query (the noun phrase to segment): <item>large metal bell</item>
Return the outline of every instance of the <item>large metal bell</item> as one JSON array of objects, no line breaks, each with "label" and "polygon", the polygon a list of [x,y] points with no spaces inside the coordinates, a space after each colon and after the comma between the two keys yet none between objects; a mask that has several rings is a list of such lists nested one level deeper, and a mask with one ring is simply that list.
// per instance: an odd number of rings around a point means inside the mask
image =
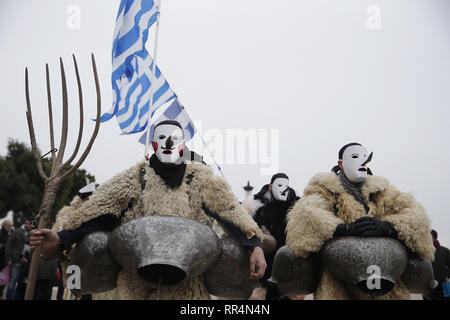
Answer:
[{"label": "large metal bell", "polygon": [[339,278],[351,285],[355,286],[363,293],[370,296],[378,296],[385,295],[393,289],[396,281],[398,280],[405,270],[408,262],[408,254],[406,248],[400,241],[390,238],[382,238],[340,237],[327,242],[320,251],[321,258],[325,266],[329,270]]},{"label": "large metal bell", "polygon": [[80,289],[74,288],[70,290],[77,296],[85,294],[99,293],[116,288],[116,282],[120,267],[112,258],[108,248],[109,232],[95,232],[85,236],[82,240],[78,242],[76,246],[71,253],[71,261],[69,266],[78,266],[81,272],[80,277]]},{"label": "large metal bell", "polygon": [[319,283],[321,273],[320,260],[316,253],[311,254],[306,258],[296,256],[294,252],[289,246],[285,245],[278,250],[275,256],[272,271],[272,275],[269,281],[276,283],[282,295],[307,295],[315,292]]},{"label": "large metal bell", "polygon": [[225,237],[221,239],[222,241],[222,250],[219,258],[216,262],[204,275],[204,279],[205,285],[209,293],[213,295],[226,298],[241,299],[248,299],[251,295],[254,288],[257,284],[257,280],[250,278],[250,252],[243,248],[239,241],[231,237]]},{"label": "large metal bell", "polygon": [[432,265],[431,261],[425,260],[421,260],[417,257],[410,257],[405,271],[402,275],[401,278],[402,281],[411,293],[429,295],[434,288],[436,287],[437,283],[435,282]]},{"label": "large metal bell", "polygon": [[174,286],[198,276],[205,272],[219,257],[222,243],[213,230],[209,227],[191,219],[175,216],[164,216],[154,215],[133,220],[120,226],[112,232],[110,240],[110,249],[114,257],[125,271],[137,275],[148,285],[155,288],[160,286],[167,287]]}]

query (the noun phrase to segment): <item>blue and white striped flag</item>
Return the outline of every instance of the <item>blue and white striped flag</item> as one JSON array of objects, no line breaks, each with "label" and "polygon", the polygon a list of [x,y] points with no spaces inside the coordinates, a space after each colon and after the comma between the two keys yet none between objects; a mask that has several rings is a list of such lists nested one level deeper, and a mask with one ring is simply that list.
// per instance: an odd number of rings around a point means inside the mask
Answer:
[{"label": "blue and white striped flag", "polygon": [[[153,132],[155,124],[165,120],[175,120],[179,122],[184,129],[184,136],[186,141],[192,139],[195,133],[195,129],[193,124],[186,111],[183,106],[182,107],[179,103],[177,98],[173,102],[163,113],[151,126],[149,130],[150,132],[150,137],[149,141],[153,140]],[[145,145],[146,143],[146,131],[139,140],[139,142]]]},{"label": "blue and white striped flag", "polygon": [[156,22],[158,14],[157,6],[153,0],[121,0],[116,23],[112,53],[112,74],[113,104],[112,109],[102,115],[101,122],[107,121],[115,116],[124,135],[142,131],[146,128],[150,103],[150,86],[153,86],[153,101],[151,115],[163,104],[176,96],[161,73],[156,66],[154,84],[151,83],[153,65],[153,61],[145,47],[148,36],[149,28]]}]

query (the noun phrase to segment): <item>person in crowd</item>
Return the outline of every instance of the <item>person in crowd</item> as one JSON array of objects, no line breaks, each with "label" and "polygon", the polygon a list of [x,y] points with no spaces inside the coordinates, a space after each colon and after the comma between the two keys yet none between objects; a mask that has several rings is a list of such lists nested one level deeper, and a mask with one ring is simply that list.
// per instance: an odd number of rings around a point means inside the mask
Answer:
[{"label": "person in crowd", "polygon": [[450,300],[450,297],[444,297],[443,292],[443,282],[447,281],[450,277],[450,251],[448,248],[441,245],[438,240],[438,234],[434,229],[431,232],[433,243],[436,249],[434,260],[432,263],[433,267],[434,278],[439,284],[434,288],[429,297],[424,297],[425,299],[432,300]]},{"label": "person in crowd", "polygon": [[[52,287],[57,284],[56,277],[56,272],[59,260],[57,258],[49,259],[44,259],[44,254],[42,251],[35,285],[35,290],[33,300],[51,300]],[[22,268],[18,282],[16,287],[16,291],[14,297],[15,300],[24,300],[27,287],[29,271],[32,258],[32,252],[29,245],[25,245],[24,250],[22,254],[25,262],[22,264]],[[37,215],[35,225],[39,225],[39,217]],[[52,222],[48,221],[47,227],[51,228]]]},{"label": "person in crowd", "polygon": [[7,243],[6,250],[6,259],[11,266],[10,275],[10,280],[8,285],[7,294],[7,299],[11,300],[15,299],[16,289],[17,286],[20,282],[22,276],[23,276],[22,272],[27,270],[27,266],[28,260],[30,256],[29,253],[30,248],[29,245],[30,236],[30,232],[33,228],[32,219],[26,219],[24,225],[14,230]]},{"label": "person in crowd", "polygon": [[286,217],[289,210],[299,198],[296,194],[295,190],[289,186],[290,182],[289,177],[284,173],[277,173],[272,176],[269,184],[267,184],[254,196],[254,200],[260,202],[261,204],[254,214],[250,212],[254,219],[265,234],[263,242],[263,248],[267,264],[266,272],[263,277],[259,279],[260,287],[256,288],[253,293],[251,299],[274,300],[281,298],[280,293],[276,284],[268,281],[271,276],[274,258],[278,249],[285,245],[286,237],[285,231],[286,227]]},{"label": "person in crowd", "polygon": [[[8,220],[3,220],[2,225],[0,233],[0,272],[7,264],[6,258],[5,256],[6,246],[9,238],[12,233],[13,228],[13,224],[12,221]],[[5,286],[0,286],[0,299],[3,299],[3,292],[5,288]]]},{"label": "person in crowd", "polygon": [[[32,246],[42,244],[45,251],[50,254],[58,249],[68,249],[88,233],[101,230],[111,230],[124,223],[144,216],[161,215],[174,215],[189,218],[203,224],[211,226],[215,219],[222,224],[250,250],[250,277],[258,278],[262,277],[266,268],[266,264],[261,246],[262,232],[254,221],[241,206],[224,179],[215,176],[210,167],[202,163],[186,163],[194,158],[185,146],[184,131],[180,123],[172,120],[166,120],[154,125],[152,144],[154,153],[148,161],[143,161],[101,185],[94,194],[73,213],[64,224],[63,230],[57,233],[47,229],[42,229],[32,233]],[[175,287],[163,288],[159,291],[145,285],[141,280],[125,271],[121,271],[117,280],[117,287],[103,296],[114,299],[209,299],[209,295],[201,277],[196,277]]]},{"label": "person in crowd", "polygon": [[[320,251],[325,242],[335,238],[348,236],[365,237],[386,237],[400,240],[409,250],[423,260],[433,260],[435,248],[432,243],[430,232],[430,221],[423,207],[409,194],[401,192],[381,176],[374,176],[367,165],[372,159],[373,153],[369,154],[366,148],[358,143],[349,143],[340,149],[338,153],[338,165],[332,168],[332,172],[316,174],[305,188],[303,197],[299,200],[288,214],[286,244],[290,246],[297,256],[305,258],[312,253]],[[324,267],[322,271],[318,286],[314,294],[315,299],[365,299],[369,298],[354,286],[348,285]],[[375,298],[384,299],[410,299],[410,293],[402,281],[397,280],[393,289],[389,293]]]}]

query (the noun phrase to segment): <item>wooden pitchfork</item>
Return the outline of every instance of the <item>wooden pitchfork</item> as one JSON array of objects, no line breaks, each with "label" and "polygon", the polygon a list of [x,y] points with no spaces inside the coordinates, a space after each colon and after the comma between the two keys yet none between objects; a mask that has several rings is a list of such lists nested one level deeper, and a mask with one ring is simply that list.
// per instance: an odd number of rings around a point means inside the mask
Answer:
[{"label": "wooden pitchfork", "polygon": [[[79,150],[82,138],[83,130],[83,100],[81,83],[76,58],[72,54],[78,87],[80,120],[77,142],[74,150],[71,156],[63,163],[63,158],[66,148],[68,129],[68,105],[67,88],[63,62],[60,57],[60,64],[62,84],[62,108],[63,110],[61,139],[59,149],[55,149],[55,144],[53,126],[52,104],[51,99],[49,72],[48,64],[46,64],[46,77],[50,133],[51,155],[52,170],[48,175],[44,172],[41,161],[42,157],[37,146],[32,117],[29,93],[28,76],[28,68],[25,69],[25,85],[27,108],[26,113],[32,149],[36,162],[38,171],[45,184],[44,192],[39,211],[39,223],[38,228],[45,228],[50,218],[50,214],[54,204],[56,196],[61,184],[66,178],[77,170],[84,161],[89,153],[96,138],[100,127],[101,103],[101,97],[96,66],[94,55],[91,54],[92,64],[95,82],[97,97],[97,116],[94,130],[87,146],[80,158],[69,170],[68,167],[75,158]],[[32,300],[34,296],[35,286],[40,260],[41,250],[41,246],[37,246],[34,250],[29,270],[27,287],[25,296],[25,300]]]}]

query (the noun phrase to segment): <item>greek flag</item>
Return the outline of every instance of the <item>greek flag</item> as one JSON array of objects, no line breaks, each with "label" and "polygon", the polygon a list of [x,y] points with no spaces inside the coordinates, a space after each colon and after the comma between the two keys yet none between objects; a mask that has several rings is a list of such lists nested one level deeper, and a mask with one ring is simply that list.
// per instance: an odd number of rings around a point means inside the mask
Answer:
[{"label": "greek flag", "polygon": [[[153,132],[155,124],[165,120],[175,120],[179,122],[184,129],[184,136],[186,141],[192,139],[195,133],[195,129],[193,124],[184,107],[179,104],[178,99],[175,99],[174,101],[163,113],[151,126],[149,130],[150,132],[150,142],[153,138]],[[139,140],[139,142],[145,145],[146,143],[146,131]]]},{"label": "greek flag", "polygon": [[[174,93],[158,68],[156,66],[154,83],[151,83],[152,74],[154,65],[151,57],[145,47],[148,36],[149,28],[156,22],[158,15],[158,9],[154,0],[121,0],[117,17],[112,53],[112,74],[113,104],[112,109],[102,115],[101,122],[107,121],[115,116],[124,135],[143,131],[147,127],[148,111],[152,115],[161,105],[176,97]],[[153,101],[152,108],[150,111],[150,89],[153,85]]]}]

